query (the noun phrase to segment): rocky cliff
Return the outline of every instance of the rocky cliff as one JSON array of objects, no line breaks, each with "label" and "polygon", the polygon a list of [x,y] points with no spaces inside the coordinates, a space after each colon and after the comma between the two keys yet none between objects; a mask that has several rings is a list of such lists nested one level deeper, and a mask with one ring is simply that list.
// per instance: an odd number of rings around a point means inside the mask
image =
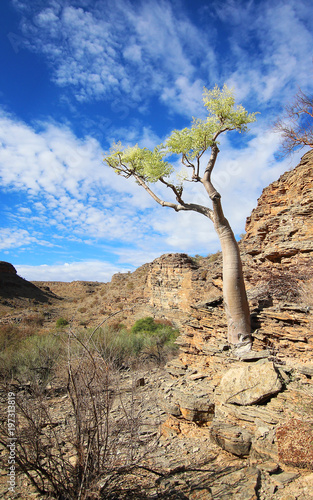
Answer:
[{"label": "rocky cliff", "polygon": [[243,240],[245,252],[250,255],[276,263],[282,261],[298,254],[309,254],[313,252],[313,228],[312,224],[313,208],[313,191],[312,187],[313,171],[313,150],[302,156],[300,164],[294,169],[284,174],[275,182],[263,190],[257,206],[252,212],[246,223],[246,234]]}]

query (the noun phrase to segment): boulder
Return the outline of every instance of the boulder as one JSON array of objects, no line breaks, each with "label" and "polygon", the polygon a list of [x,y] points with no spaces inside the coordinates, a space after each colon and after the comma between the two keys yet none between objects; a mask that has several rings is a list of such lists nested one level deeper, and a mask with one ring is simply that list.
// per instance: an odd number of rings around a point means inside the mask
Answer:
[{"label": "boulder", "polygon": [[227,451],[238,456],[243,457],[248,455],[250,450],[252,438],[252,434],[238,426],[233,425],[219,422],[212,423],[210,430],[210,435],[213,441],[222,448]]},{"label": "boulder", "polygon": [[225,472],[221,478],[217,473],[217,477],[210,489],[212,493],[212,498],[218,500],[257,500],[259,497],[258,492],[260,485],[261,474],[257,467],[245,467],[225,475]]},{"label": "boulder", "polygon": [[239,405],[251,405],[264,402],[272,396],[280,392],[283,386],[278,373],[275,368],[273,362],[266,360],[261,360],[254,363],[244,363],[239,364],[227,371],[222,378],[218,389],[219,399],[221,403],[229,403]]},{"label": "boulder", "polygon": [[174,394],[175,399],[179,405],[181,413],[184,418],[189,421],[200,423],[207,422],[212,420],[214,416],[214,404],[212,400],[212,395],[206,394],[208,393],[203,394],[191,393],[180,391],[176,391]]}]

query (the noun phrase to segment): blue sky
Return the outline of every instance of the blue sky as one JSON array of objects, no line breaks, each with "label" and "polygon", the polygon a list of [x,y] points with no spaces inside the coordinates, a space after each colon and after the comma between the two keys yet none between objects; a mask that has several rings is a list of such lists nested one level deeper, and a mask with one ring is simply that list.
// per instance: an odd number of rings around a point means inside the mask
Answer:
[{"label": "blue sky", "polygon": [[[206,255],[220,249],[211,221],[196,213],[177,213],[159,206],[135,183],[117,176],[101,160],[114,140],[151,148],[162,142],[173,129],[188,126],[192,116],[203,117],[202,94],[203,86],[209,88],[226,83],[235,90],[237,100],[251,112],[259,111],[257,122],[251,125],[249,135],[227,135],[222,140],[214,180],[222,195],[225,212],[237,236],[244,232],[245,220],[255,206],[263,188],[298,161],[304,151],[296,153],[292,159],[276,160],[280,137],[272,131],[272,124],[299,88],[312,93],[313,55],[313,24],[311,0],[214,0],[210,1],[184,0],[139,0],[0,0],[0,193],[1,213],[0,236],[0,259],[11,262],[22,277],[32,280],[85,280],[108,281],[114,272],[132,270],[164,253],[173,252]],[[184,199],[204,204],[210,203],[200,185],[189,184]]]}]

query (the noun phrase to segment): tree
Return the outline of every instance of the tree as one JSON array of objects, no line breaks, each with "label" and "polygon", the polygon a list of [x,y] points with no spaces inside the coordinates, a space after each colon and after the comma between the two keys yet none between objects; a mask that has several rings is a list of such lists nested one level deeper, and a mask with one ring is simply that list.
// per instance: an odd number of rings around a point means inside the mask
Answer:
[{"label": "tree", "polygon": [[[159,145],[152,150],[141,148],[137,145],[123,148],[120,142],[113,145],[110,151],[104,158],[105,163],[112,168],[117,174],[127,178],[134,178],[137,183],[144,188],[155,201],[162,206],[171,208],[177,211],[194,211],[203,215],[212,221],[220,241],[223,257],[223,288],[224,304],[228,326],[228,341],[242,350],[250,350],[251,343],[250,313],[246,293],[238,244],[228,221],[224,215],[221,202],[221,196],[213,186],[211,176],[219,153],[218,140],[220,135],[229,131],[246,132],[248,124],[255,121],[255,113],[250,114],[240,105],[236,106],[233,92],[225,85],[221,90],[217,85],[211,90],[204,88],[203,99],[204,105],[207,111],[207,118],[203,120],[194,118],[191,127],[173,131],[164,144]],[[205,189],[212,202],[212,208],[194,203],[186,202],[183,197],[184,181],[201,183]],[[152,189],[150,184],[161,183],[169,189],[176,201],[166,201],[162,199]],[[169,161],[175,155],[179,155],[185,172],[184,178],[180,177],[180,181],[173,181],[174,168]],[[203,166],[203,155],[207,150],[211,150],[209,160]]]},{"label": "tree", "polygon": [[291,104],[286,106],[284,116],[274,124],[274,130],[282,134],[282,139],[283,139],[280,150],[282,156],[288,156],[293,152],[306,146],[313,148],[313,95],[307,95],[301,90],[299,90]]}]

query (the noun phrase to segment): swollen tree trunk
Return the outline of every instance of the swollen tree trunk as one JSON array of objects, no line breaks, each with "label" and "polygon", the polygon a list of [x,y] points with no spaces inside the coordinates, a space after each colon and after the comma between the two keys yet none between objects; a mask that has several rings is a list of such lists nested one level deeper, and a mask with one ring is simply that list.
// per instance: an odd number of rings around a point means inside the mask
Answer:
[{"label": "swollen tree trunk", "polygon": [[228,221],[223,214],[219,192],[212,197],[213,207],[213,222],[221,244],[223,259],[223,289],[224,305],[228,326],[228,341],[232,344],[238,345],[243,350],[251,350],[251,338],[250,312],[245,287],[243,275],[241,259],[238,245]]},{"label": "swollen tree trunk", "polygon": [[245,287],[243,275],[241,259],[238,245],[230,225],[223,212],[221,202],[221,196],[215,189],[211,181],[211,175],[219,151],[216,144],[212,146],[212,153],[203,177],[202,182],[213,203],[213,213],[210,218],[212,219],[221,244],[223,260],[223,291],[224,305],[228,326],[228,342],[240,348],[240,352],[251,349],[252,342],[250,320],[250,312]]}]

